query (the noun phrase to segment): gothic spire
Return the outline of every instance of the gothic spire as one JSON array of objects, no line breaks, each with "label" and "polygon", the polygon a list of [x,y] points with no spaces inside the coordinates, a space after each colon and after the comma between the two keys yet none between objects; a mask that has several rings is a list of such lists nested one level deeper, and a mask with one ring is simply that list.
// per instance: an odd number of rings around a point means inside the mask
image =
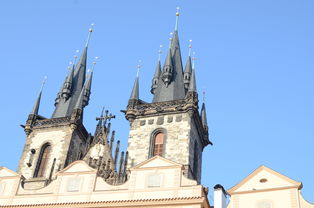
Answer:
[{"label": "gothic spire", "polygon": [[130,98],[130,100],[138,100],[139,98],[139,72],[141,67],[140,62],[142,61],[139,61],[137,74],[133,87]]},{"label": "gothic spire", "polygon": [[86,86],[84,94],[84,100],[83,107],[87,106],[89,102],[90,99],[91,89],[93,74],[93,70],[90,74],[86,84]]},{"label": "gothic spire", "polygon": [[61,94],[61,98],[62,97],[67,100],[70,97],[71,93],[72,85],[73,81],[74,69],[74,64],[72,67],[72,70],[69,66],[69,71],[62,88]]},{"label": "gothic spire", "polygon": [[162,49],[161,51],[162,45],[160,45],[160,48],[158,52],[158,60],[154,75],[152,82],[151,91],[152,95],[153,94],[155,93],[156,89],[158,86],[158,81],[161,74],[161,68],[160,59],[162,51]]},{"label": "gothic spire", "polygon": [[188,90],[190,82],[192,70],[191,56],[192,40],[190,40],[189,51],[187,62],[185,67],[184,76],[184,86],[186,90]]},{"label": "gothic spire", "polygon": [[188,92],[197,92],[196,85],[195,73],[195,69],[193,67],[192,71],[191,78],[188,90]]},{"label": "gothic spire", "polygon": [[86,84],[84,84],[83,89],[82,89],[80,94],[75,105],[73,109],[78,109],[83,110],[84,104],[84,93],[86,89]]},{"label": "gothic spire", "polygon": [[46,76],[44,79],[41,87],[37,98],[32,110],[30,114],[37,115],[38,115],[39,108],[41,99],[42,91],[46,81]]},{"label": "gothic spire", "polygon": [[[176,24],[174,33],[170,40],[170,47],[163,69],[163,71],[158,82],[158,85],[155,91],[154,95],[153,102],[159,102],[183,99],[185,98],[185,93],[183,71],[181,55],[180,48],[178,33],[178,21],[179,13],[177,9],[176,16]],[[169,64],[171,61],[171,65]]]},{"label": "gothic spire", "polygon": [[[72,70],[71,75],[69,74],[62,86],[60,91],[57,96],[55,105],[56,105],[55,111],[54,112],[52,116],[52,118],[66,117],[71,115],[71,114],[77,105],[80,101],[80,95],[82,91],[85,82],[86,72],[87,50],[92,31],[92,28],[90,28],[86,44],[84,49],[78,62],[75,67],[75,70]],[[71,85],[69,85],[69,81],[71,81]],[[90,90],[90,88],[86,89]]]},{"label": "gothic spire", "polygon": [[205,103],[203,102],[201,110],[201,118],[203,126],[205,127],[209,126],[207,124],[207,119],[206,112]]}]

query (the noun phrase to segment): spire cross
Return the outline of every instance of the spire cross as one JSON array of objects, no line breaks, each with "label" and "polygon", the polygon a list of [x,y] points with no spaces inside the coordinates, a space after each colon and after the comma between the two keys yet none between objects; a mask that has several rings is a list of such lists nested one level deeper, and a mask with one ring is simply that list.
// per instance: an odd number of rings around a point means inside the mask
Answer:
[{"label": "spire cross", "polygon": [[[98,117],[96,117],[97,122],[98,121],[101,120],[99,121],[104,121],[104,125],[106,125],[108,119],[109,121],[113,118],[115,118],[115,115],[112,115],[111,112],[108,116],[109,111],[107,110],[106,109],[105,114],[104,116]],[[101,114],[103,115],[103,113]]]},{"label": "spire cross", "polygon": [[188,55],[190,58],[191,54],[192,44],[192,40],[189,40],[190,44],[189,45],[189,51]]},{"label": "spire cross", "polygon": [[160,47],[158,53],[158,61],[160,61],[161,57],[162,49],[163,45],[160,45]]},{"label": "spire cross", "polygon": [[178,29],[178,22],[180,14],[179,12],[180,8],[178,6],[176,9],[176,17],[175,30],[176,32]]},{"label": "spire cross", "polygon": [[137,66],[137,75],[135,76],[139,77],[139,73],[141,68],[141,60],[139,60],[139,62]]},{"label": "spire cross", "polygon": [[203,91],[203,103],[205,103],[205,91]]},{"label": "spire cross", "polygon": [[91,34],[93,30],[92,29],[94,25],[94,23],[92,23],[90,29],[89,27],[89,32],[86,44],[86,47],[88,47],[89,41],[90,40]]}]

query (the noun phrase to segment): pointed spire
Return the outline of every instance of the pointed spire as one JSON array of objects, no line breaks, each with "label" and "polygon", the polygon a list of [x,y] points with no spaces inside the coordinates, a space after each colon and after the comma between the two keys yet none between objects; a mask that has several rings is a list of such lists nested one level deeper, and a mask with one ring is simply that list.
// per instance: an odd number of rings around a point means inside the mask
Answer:
[{"label": "pointed spire", "polygon": [[193,59],[192,66],[192,73],[191,75],[189,87],[188,91],[191,92],[197,92],[196,85],[195,73],[195,69],[194,64],[195,58],[193,55],[192,61]]},{"label": "pointed spire", "polygon": [[188,90],[190,82],[192,70],[191,53],[192,44],[192,40],[189,40],[190,44],[189,45],[189,52],[187,61],[184,72],[184,86],[186,90]]},{"label": "pointed spire", "polygon": [[82,89],[80,94],[75,105],[73,109],[79,109],[83,110],[84,104],[84,93],[86,89],[86,84],[84,84],[83,89]]},{"label": "pointed spire", "polygon": [[162,45],[160,45],[160,48],[158,52],[158,60],[154,75],[152,82],[151,91],[152,94],[154,94],[156,90],[156,89],[158,86],[158,81],[161,74],[161,69],[160,56],[162,52],[161,47],[162,49]]},{"label": "pointed spire", "polygon": [[138,100],[139,98],[139,74],[141,66],[141,61],[140,59],[138,66],[137,74],[133,87],[132,92],[130,97],[130,101],[132,99]]},{"label": "pointed spire", "polygon": [[[184,80],[182,62],[179,42],[178,31],[178,15],[177,17],[176,26],[173,35],[170,40],[170,48],[168,53],[160,80],[154,94],[153,102],[158,102],[169,101],[173,100],[184,99],[186,95],[186,90],[184,87]],[[177,10],[177,16],[179,13]],[[171,68],[169,64],[169,63],[171,63]]]},{"label": "pointed spire", "polygon": [[72,70],[70,66],[68,67],[68,71],[69,71],[65,81],[63,85],[63,87],[61,95],[63,98],[67,99],[71,96],[71,92],[73,80],[74,70],[74,65],[72,66]]},{"label": "pointed spire", "polygon": [[172,80],[173,74],[173,68],[171,48],[170,47],[165,61],[165,62],[162,74],[162,79],[166,87],[168,87],[168,86]]},{"label": "pointed spire", "polygon": [[[86,89],[83,90],[83,94],[81,97],[83,87],[85,83],[86,73],[86,68],[87,52],[89,41],[91,36],[92,28],[90,28],[86,44],[84,49],[78,62],[75,66],[75,69],[72,78],[71,91],[69,95],[67,95],[63,98],[61,97],[62,91],[64,84],[61,88],[60,92],[59,92],[55,101],[55,105],[56,107],[54,112],[52,116],[52,118],[57,118],[70,116],[75,108],[77,108],[80,102],[82,101],[81,98],[85,99],[85,100],[79,108],[83,108],[85,106],[88,104],[88,100],[86,96],[84,98],[84,94]],[[74,63],[76,60],[77,56],[74,56]],[[90,86],[86,86],[88,90],[90,90]],[[90,82],[91,85],[91,79],[89,82]],[[86,103],[86,98],[87,100],[87,104]],[[69,75],[68,78],[70,78]]]},{"label": "pointed spire", "polygon": [[207,119],[206,112],[205,103],[203,102],[201,110],[201,120],[204,127],[205,127],[209,126],[207,124]]},{"label": "pointed spire", "polygon": [[37,115],[38,115],[39,108],[40,104],[41,97],[43,88],[45,84],[47,78],[45,75],[43,82],[42,81],[42,85],[41,87],[37,98],[32,110],[30,114]]}]

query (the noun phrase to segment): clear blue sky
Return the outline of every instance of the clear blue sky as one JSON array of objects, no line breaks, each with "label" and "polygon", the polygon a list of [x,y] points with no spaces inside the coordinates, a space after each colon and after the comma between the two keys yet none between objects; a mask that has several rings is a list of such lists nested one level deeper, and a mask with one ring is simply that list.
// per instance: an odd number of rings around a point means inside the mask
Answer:
[{"label": "clear blue sky", "polygon": [[53,103],[57,92],[67,72],[67,67],[73,56],[76,49],[82,50],[86,40],[89,24],[95,23],[89,50],[89,67],[95,56],[101,57],[95,69],[91,101],[85,112],[85,125],[90,132],[94,132],[97,117],[103,105],[118,116],[113,123],[113,128],[117,130],[117,135],[126,149],[129,126],[120,110],[126,108],[127,102],[136,73],[137,60],[142,59],[143,66],[140,75],[140,98],[151,102],[150,85],[158,55],[157,51],[160,44],[167,46],[169,34],[174,28],[175,18],[175,9],[178,5],[182,8],[179,24],[179,33],[184,65],[188,52],[188,40],[192,39],[197,58],[196,65],[197,86],[200,94],[205,89],[207,112],[211,139],[215,145],[205,149],[203,157],[203,184],[211,189],[215,184],[220,183],[229,189],[261,165],[265,165],[298,181],[303,182],[304,187],[302,192],[307,200],[314,202],[314,81],[314,1],[310,0],[196,0],[161,0],[155,1],[139,0],[125,1],[85,0],[21,1],[9,0],[0,2],[1,78],[1,118],[0,165],[16,170],[25,140],[25,134],[19,125],[24,124],[32,107],[44,76],[49,76],[44,90],[40,114],[49,117],[54,109]]}]

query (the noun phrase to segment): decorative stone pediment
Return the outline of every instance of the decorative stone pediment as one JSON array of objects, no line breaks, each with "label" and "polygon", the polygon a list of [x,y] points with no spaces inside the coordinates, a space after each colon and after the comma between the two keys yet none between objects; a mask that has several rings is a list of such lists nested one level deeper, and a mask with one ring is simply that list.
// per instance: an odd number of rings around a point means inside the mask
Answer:
[{"label": "decorative stone pediment", "polygon": [[172,161],[159,156],[155,156],[151,158],[150,159],[143,162],[132,168],[130,169],[132,170],[136,169],[149,168],[166,167],[173,167],[182,168],[182,165],[178,163]]},{"label": "decorative stone pediment", "polygon": [[293,180],[267,167],[263,166],[261,166],[252,173],[238,184],[227,191],[231,194],[246,192],[258,191],[269,190],[283,189],[288,188],[292,188],[294,187],[299,189],[302,188],[302,183]]},{"label": "decorative stone pediment", "polygon": [[72,163],[67,167],[61,171],[56,174],[59,175],[73,173],[73,174],[81,172],[88,172],[95,173],[98,171],[92,168],[82,160],[79,160]]},{"label": "decorative stone pediment", "polygon": [[20,176],[19,174],[5,167],[0,167],[0,178],[3,177],[15,177]]}]

